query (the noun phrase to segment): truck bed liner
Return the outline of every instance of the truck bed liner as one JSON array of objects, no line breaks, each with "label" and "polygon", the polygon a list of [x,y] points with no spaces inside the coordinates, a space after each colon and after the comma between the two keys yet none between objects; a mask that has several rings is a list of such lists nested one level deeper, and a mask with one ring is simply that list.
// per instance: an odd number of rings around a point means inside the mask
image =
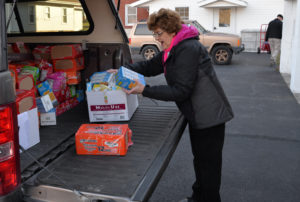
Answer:
[{"label": "truck bed liner", "polygon": [[65,189],[72,188],[91,196],[100,195],[109,198],[119,197],[125,200],[134,201],[144,201],[148,199],[169,161],[178,143],[186,125],[186,121],[176,107],[170,106],[147,106],[142,103],[128,123],[133,132],[133,146],[130,147],[126,156],[92,156],[86,155],[82,156],[76,154],[74,142],[74,134],[82,123],[88,123],[87,111],[86,106],[80,108],[80,114],[75,115],[74,112],[70,112],[72,122],[64,123],[63,127],[61,126],[45,128],[41,131],[42,135],[47,132],[50,136],[54,131],[56,136],[54,141],[62,137],[55,132],[63,132],[68,133],[70,138],[67,150],[50,163],[47,167],[52,173],[60,178],[63,182],[70,187],[67,187],[51,174],[44,169],[24,183],[26,192],[35,192],[40,186],[53,187],[57,187]]}]

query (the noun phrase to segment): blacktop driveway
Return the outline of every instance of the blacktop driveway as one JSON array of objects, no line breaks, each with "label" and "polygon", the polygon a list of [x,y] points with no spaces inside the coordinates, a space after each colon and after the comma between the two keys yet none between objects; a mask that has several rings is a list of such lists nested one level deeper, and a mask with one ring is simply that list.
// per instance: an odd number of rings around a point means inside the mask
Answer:
[{"label": "blacktop driveway", "polygon": [[[268,65],[268,54],[243,53],[235,56],[230,66],[214,66],[235,113],[235,118],[227,124],[226,134],[224,147],[221,195],[223,202],[300,202],[300,106],[291,92],[280,73]],[[191,194],[191,188],[194,178],[191,149],[189,141],[188,131],[186,130],[170,163],[149,202],[175,202]],[[164,78],[156,77],[147,83],[164,83]],[[171,103],[158,102],[163,105]]]}]

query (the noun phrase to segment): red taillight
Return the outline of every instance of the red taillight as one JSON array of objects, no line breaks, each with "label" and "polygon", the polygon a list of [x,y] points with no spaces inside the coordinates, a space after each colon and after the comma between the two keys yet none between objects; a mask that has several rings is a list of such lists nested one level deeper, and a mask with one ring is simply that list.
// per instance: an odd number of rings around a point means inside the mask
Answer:
[{"label": "red taillight", "polygon": [[0,196],[8,193],[14,190],[20,183],[20,168],[19,147],[18,135],[17,124],[17,120],[16,116],[15,103],[13,103],[8,105],[0,106]]},{"label": "red taillight", "polygon": [[129,45],[131,45],[131,38],[127,38],[129,39]]}]

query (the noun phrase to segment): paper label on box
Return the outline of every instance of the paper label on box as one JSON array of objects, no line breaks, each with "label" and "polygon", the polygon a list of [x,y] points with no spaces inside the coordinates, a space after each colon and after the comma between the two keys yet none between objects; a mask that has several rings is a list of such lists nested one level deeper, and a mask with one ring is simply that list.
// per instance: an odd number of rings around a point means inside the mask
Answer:
[{"label": "paper label on box", "polygon": [[126,109],[126,105],[124,104],[113,104],[109,105],[91,105],[90,107],[91,111],[104,111],[119,110],[124,110]]}]

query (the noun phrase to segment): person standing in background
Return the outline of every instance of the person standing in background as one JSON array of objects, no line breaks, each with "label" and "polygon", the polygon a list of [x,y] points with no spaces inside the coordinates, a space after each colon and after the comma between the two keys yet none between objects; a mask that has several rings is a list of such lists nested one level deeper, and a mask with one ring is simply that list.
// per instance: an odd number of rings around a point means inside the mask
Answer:
[{"label": "person standing in background", "polygon": [[281,46],[282,30],[282,26],[283,16],[280,14],[278,14],[276,18],[269,23],[268,26],[266,34],[265,41],[268,41],[270,45],[271,53],[271,60],[270,64],[271,66],[278,65],[277,62],[277,58],[279,57],[280,53]]}]

